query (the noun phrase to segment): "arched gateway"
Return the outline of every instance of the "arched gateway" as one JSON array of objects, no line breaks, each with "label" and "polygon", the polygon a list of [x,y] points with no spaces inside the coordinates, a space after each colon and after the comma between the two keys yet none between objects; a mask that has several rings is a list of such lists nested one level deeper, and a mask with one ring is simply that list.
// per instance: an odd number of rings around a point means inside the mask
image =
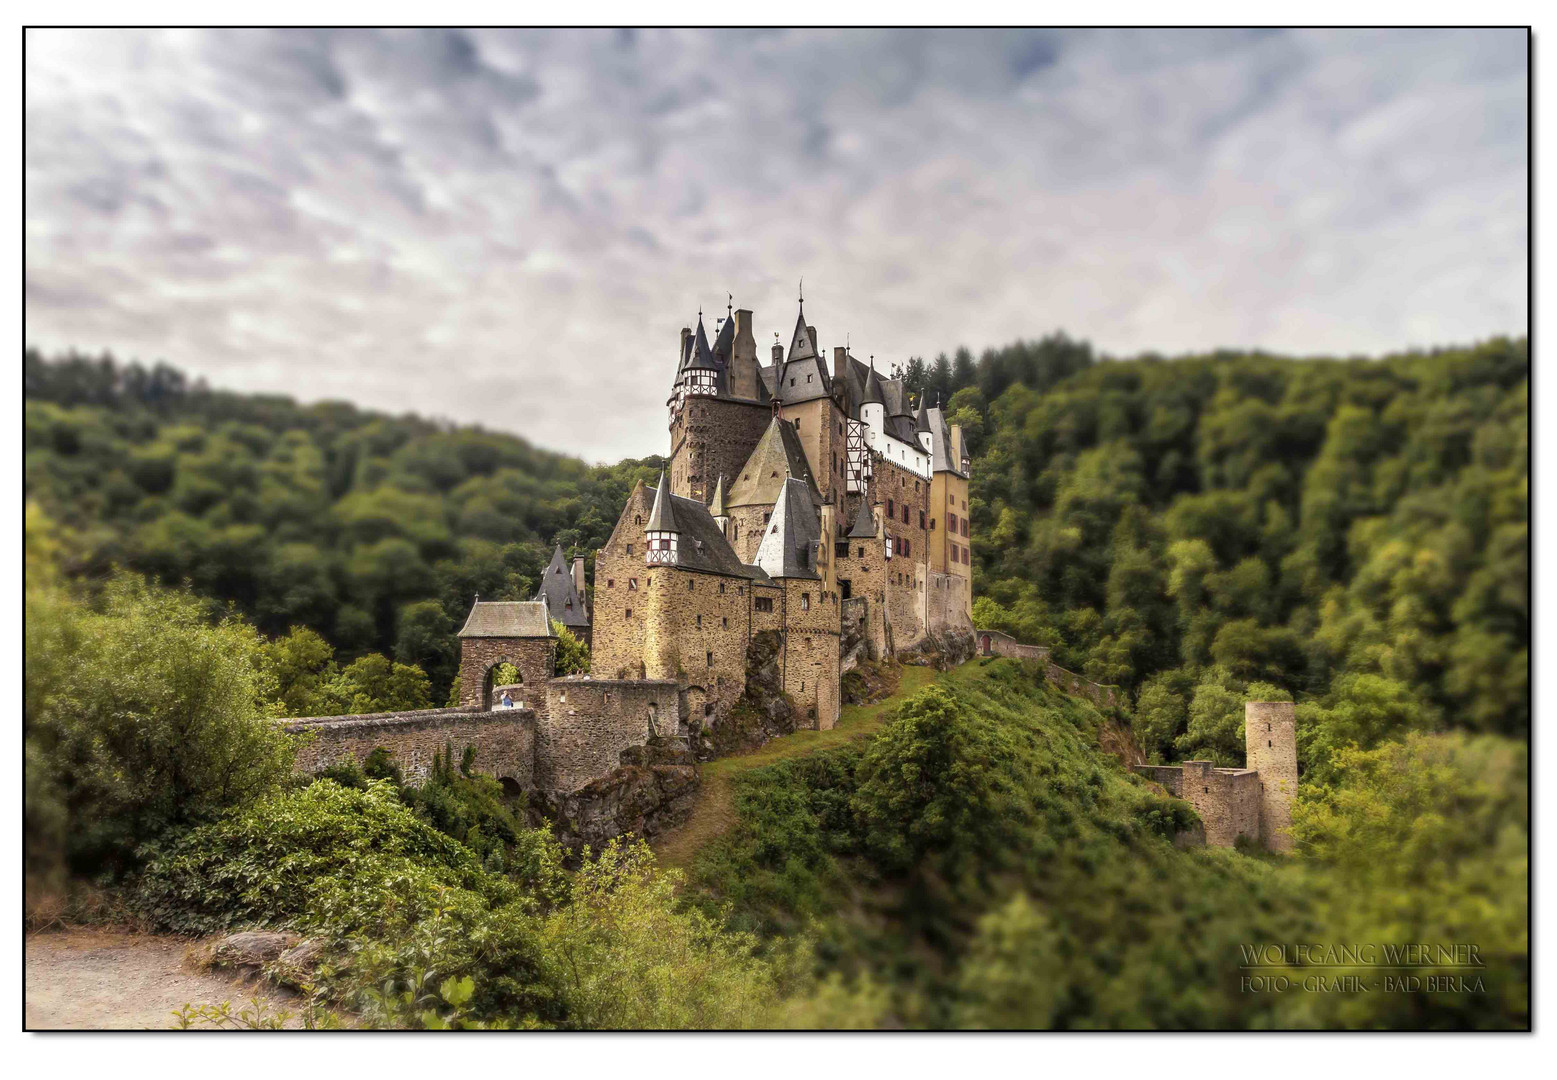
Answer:
[{"label": "arched gateway", "polygon": [[461,631],[460,704],[466,707],[492,708],[490,672],[500,663],[510,663],[518,669],[521,683],[541,693],[554,672],[557,639],[552,635],[547,607],[544,602],[481,602],[478,596]]}]

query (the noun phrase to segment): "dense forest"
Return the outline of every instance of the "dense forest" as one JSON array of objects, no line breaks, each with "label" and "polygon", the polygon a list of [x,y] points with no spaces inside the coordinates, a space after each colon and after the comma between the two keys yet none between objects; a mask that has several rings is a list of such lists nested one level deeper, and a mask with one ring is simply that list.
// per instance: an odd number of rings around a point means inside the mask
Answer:
[{"label": "dense forest", "polygon": [[[1124,689],[1130,707],[1108,716],[1045,685],[1036,667],[999,659],[928,673],[867,731],[732,780],[731,827],[690,857],[684,881],[633,840],[579,861],[452,745],[424,784],[407,784],[384,755],[300,779],[273,716],[420,705],[444,697],[469,596],[527,598],[555,543],[589,552],[604,540],[628,491],[659,459],[595,467],[483,430],[210,390],[171,370],[85,357],[26,357],[25,831],[29,898],[93,879],[147,927],[193,934],[253,925],[292,928],[324,942],[305,1021],[403,1027],[1526,1027],[1529,1023],[1528,349],[1523,340],[1365,360],[1292,360],[1248,354],[1099,361],[1084,344],[1057,337],[908,365],[970,434],[977,621],[1053,647],[1062,664]],[[1297,700],[1302,781],[1295,813],[1296,857],[1174,847],[1194,811],[1123,769],[1107,751],[1129,729],[1149,757],[1242,763],[1242,701],[1251,696]],[[1451,993],[1250,995],[1238,982],[1240,949],[1292,941],[1476,943],[1486,963],[1473,988]],[[192,1009],[190,1023],[231,1021]]]},{"label": "dense forest", "polygon": [[118,365],[111,357],[68,356],[51,363],[31,351],[25,357],[25,484],[54,524],[67,574],[89,580],[103,579],[115,565],[172,584],[188,581],[197,593],[243,614],[267,635],[284,635],[294,626],[314,632],[291,643],[294,654],[331,648],[341,661],[397,662],[426,672],[437,704],[447,696],[458,663],[455,636],[476,593],[488,599],[531,599],[554,544],[589,555],[605,541],[632,486],[640,477],[653,482],[659,458],[601,468],[532,447],[519,437],[407,417],[387,417],[337,402],[302,406],[287,398],[233,394],[206,388],[167,366]]}]

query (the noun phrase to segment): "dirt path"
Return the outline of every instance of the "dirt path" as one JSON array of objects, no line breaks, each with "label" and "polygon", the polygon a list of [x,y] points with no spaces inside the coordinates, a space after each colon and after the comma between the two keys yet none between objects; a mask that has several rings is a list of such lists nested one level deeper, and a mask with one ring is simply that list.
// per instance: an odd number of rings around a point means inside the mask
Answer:
[{"label": "dirt path", "polygon": [[199,1005],[231,1002],[235,1010],[256,995],[275,1006],[289,1007],[290,995],[256,981],[218,972],[202,972],[185,965],[184,956],[191,939],[98,929],[76,929],[25,934],[25,1025],[28,1030],[86,1029],[164,1029],[174,1026],[172,1011],[188,1003]]},{"label": "dirt path", "polygon": [[737,817],[733,799],[733,778],[743,772],[790,758],[801,757],[866,736],[879,728],[884,712],[936,680],[936,672],[929,667],[903,666],[897,691],[883,701],[870,705],[845,707],[836,726],[828,731],[801,731],[772,740],[759,749],[742,755],[717,759],[702,766],[699,794],[687,821],[659,837],[651,845],[661,865],[687,869],[700,849],[732,827]]}]

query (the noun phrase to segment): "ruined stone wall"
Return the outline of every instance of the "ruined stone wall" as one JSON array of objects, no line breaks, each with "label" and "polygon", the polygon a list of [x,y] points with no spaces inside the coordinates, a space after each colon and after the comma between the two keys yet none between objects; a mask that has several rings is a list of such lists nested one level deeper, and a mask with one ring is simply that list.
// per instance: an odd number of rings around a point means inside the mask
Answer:
[{"label": "ruined stone wall", "polygon": [[649,743],[654,725],[664,728],[676,722],[679,687],[671,680],[606,680],[578,677],[553,679],[547,687],[547,713],[536,721],[534,744],[534,784],[548,793],[561,794],[575,792],[593,780],[605,777],[622,764],[622,751]]},{"label": "ruined stone wall", "polygon": [[1045,664],[1046,674],[1049,681],[1071,694],[1087,698],[1095,705],[1105,708],[1114,708],[1123,705],[1125,700],[1122,690],[1116,686],[1095,683],[1048,660]]},{"label": "ruined stone wall", "polygon": [[459,698],[462,708],[487,708],[493,703],[485,699],[487,673],[498,663],[505,662],[516,665],[526,691],[519,700],[538,710],[544,707],[543,691],[546,683],[554,674],[557,643],[553,638],[462,638],[461,643],[460,692]]},{"label": "ruined stone wall", "polygon": [[975,630],[978,654],[986,656],[995,655],[1027,660],[1046,661],[1050,654],[1050,648],[1022,643],[1007,634],[998,630]]},{"label": "ruined stone wall", "polygon": [[646,677],[653,679],[673,679],[688,690],[695,716],[709,720],[733,707],[745,687],[745,659],[750,630],[749,580],[667,566],[654,566],[644,579],[645,612],[643,651]]},{"label": "ruined stone wall", "polygon": [[651,493],[640,483],[630,495],[610,539],[595,555],[594,626],[591,666],[592,673],[605,678],[636,677],[643,674],[643,638],[646,615],[646,596],[643,590],[648,574],[645,562],[645,523],[651,511]]},{"label": "ruined stone wall", "polygon": [[1189,803],[1202,820],[1206,845],[1232,847],[1240,835],[1258,843],[1260,836],[1260,777],[1252,770],[1215,768],[1207,761],[1188,761],[1179,766],[1135,766],[1134,770],[1160,784],[1173,795]]},{"label": "ruined stone wall", "polygon": [[434,755],[452,747],[457,764],[466,746],[476,747],[475,771],[512,780],[526,789],[533,785],[537,715],[531,709],[503,709],[489,712],[452,708],[388,713],[281,720],[287,733],[300,736],[295,769],[308,775],[347,760],[363,761],[375,748],[386,748],[408,781],[423,781],[429,776]]},{"label": "ruined stone wall", "polygon": [[834,726],[839,715],[840,645],[840,610],[835,595],[820,591],[821,582],[789,578],[785,583],[785,627],[782,666],[785,692],[793,698],[801,710],[798,726],[827,730]]},{"label": "ruined stone wall", "polygon": [[1290,702],[1247,702],[1245,722],[1246,766],[1258,772],[1261,786],[1260,835],[1265,846],[1272,851],[1289,852],[1293,847],[1291,835],[1292,811],[1298,780],[1295,740],[1295,705]]},{"label": "ruined stone wall", "polygon": [[672,493],[707,503],[721,473],[729,481],[735,478],[771,421],[771,407],[753,402],[694,396],[689,399],[670,429],[672,452],[667,466]]}]

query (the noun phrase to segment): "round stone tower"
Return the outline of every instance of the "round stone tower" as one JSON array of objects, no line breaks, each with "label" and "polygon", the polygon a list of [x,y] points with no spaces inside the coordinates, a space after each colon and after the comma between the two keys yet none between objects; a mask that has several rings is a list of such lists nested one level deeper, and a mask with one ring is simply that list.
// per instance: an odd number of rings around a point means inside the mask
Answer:
[{"label": "round stone tower", "polygon": [[1252,702],[1246,702],[1245,731],[1247,768],[1258,771],[1261,786],[1260,827],[1261,840],[1269,851],[1290,852],[1293,846],[1291,835],[1292,813],[1298,778],[1295,738],[1295,705],[1291,702]]}]

